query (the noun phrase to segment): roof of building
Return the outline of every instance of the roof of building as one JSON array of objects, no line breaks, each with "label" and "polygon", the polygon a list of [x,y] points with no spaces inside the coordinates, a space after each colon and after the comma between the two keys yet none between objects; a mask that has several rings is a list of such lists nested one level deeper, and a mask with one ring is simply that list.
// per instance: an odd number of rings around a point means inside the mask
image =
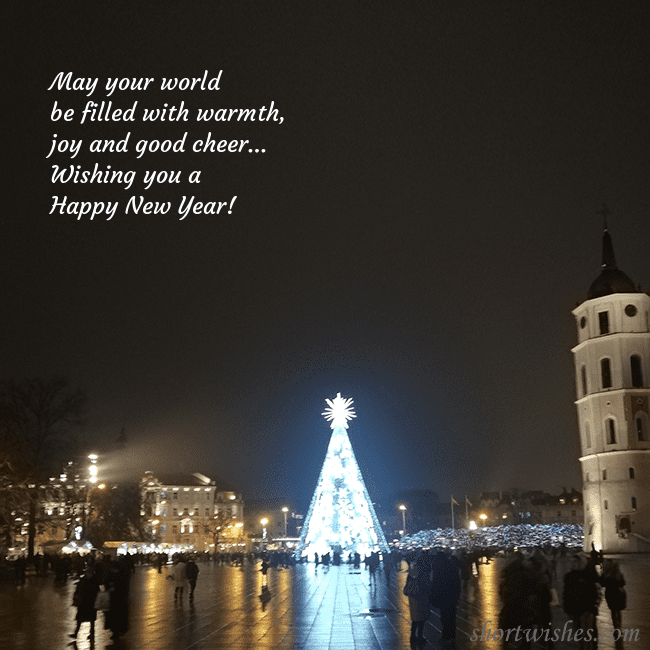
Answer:
[{"label": "roof of building", "polygon": [[617,293],[635,293],[639,292],[630,278],[622,271],[617,268],[611,236],[605,223],[603,237],[602,266],[602,270],[600,274],[592,284],[589,290],[587,298],[589,300]]},{"label": "roof of building", "polygon": [[156,479],[161,485],[172,486],[178,486],[205,487],[215,485],[217,492],[237,492],[232,486],[219,478],[212,478],[200,473],[187,474],[185,473],[164,473],[160,474],[153,472],[146,472],[146,474]]}]

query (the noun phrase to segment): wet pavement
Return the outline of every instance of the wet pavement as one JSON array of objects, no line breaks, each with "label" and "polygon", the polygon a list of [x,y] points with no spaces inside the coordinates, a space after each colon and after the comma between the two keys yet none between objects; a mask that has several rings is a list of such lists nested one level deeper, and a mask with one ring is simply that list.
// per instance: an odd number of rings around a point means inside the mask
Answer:
[{"label": "wet pavement", "polygon": [[[200,572],[194,602],[173,602],[173,582],[166,580],[170,568],[165,568],[161,575],[152,567],[137,567],[131,586],[130,630],[124,638],[114,643],[103,628],[103,614],[99,612],[94,649],[101,650],[107,647],[124,650],[291,650],[383,650],[409,648],[410,623],[407,599],[402,593],[406,572],[392,573],[388,586],[382,570],[372,582],[367,571],[355,570],[346,566],[325,568],[304,565],[289,569],[270,569],[265,578],[256,567],[215,566],[199,563]],[[75,647],[68,636],[74,629],[76,611],[71,605],[75,584],[72,580],[61,586],[55,585],[52,577],[30,576],[24,586],[0,585],[0,647],[4,650],[52,650]],[[498,598],[498,574],[505,561],[498,560],[480,567],[480,576],[472,578],[464,588],[458,610],[457,649],[503,648],[502,642],[484,638],[488,629],[496,629],[500,604]],[[616,645],[605,629],[612,628],[610,614],[603,598],[599,616],[600,648],[650,648],[650,557],[619,559],[627,583],[628,607],[623,614],[623,628],[639,629],[637,641]],[[434,609],[425,631],[430,647],[436,647],[440,638],[440,620]],[[553,627],[562,630],[567,618],[559,607],[554,607]],[[76,648],[84,650],[92,646],[86,638],[88,625],[83,623]],[[577,642],[555,643],[555,650],[580,648]],[[262,603],[259,596],[265,583],[271,595],[269,603]],[[561,580],[567,565],[563,562],[558,569],[558,590],[561,597]]]}]

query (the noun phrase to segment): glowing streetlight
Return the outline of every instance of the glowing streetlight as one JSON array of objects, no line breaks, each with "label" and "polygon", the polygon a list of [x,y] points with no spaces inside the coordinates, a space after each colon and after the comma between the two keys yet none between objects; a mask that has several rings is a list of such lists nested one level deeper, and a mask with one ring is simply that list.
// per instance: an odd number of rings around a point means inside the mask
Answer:
[{"label": "glowing streetlight", "polygon": [[406,506],[402,504],[399,507],[399,508],[402,512],[403,524],[403,530],[402,534],[404,534],[406,530],[405,523],[405,516]]},{"label": "glowing streetlight", "polygon": [[92,464],[89,466],[90,482],[92,483],[96,483],[98,479],[97,480],[98,469],[96,463],[98,458],[97,454],[88,454],[88,458]]},{"label": "glowing streetlight", "polygon": [[485,513],[481,513],[479,516],[479,517],[482,521],[482,527],[486,526],[485,525],[485,522],[487,518],[487,516]]},{"label": "glowing streetlight", "polygon": [[260,522],[263,528],[263,540],[266,540],[267,536],[267,531],[266,527],[268,523],[268,519],[263,517],[260,521]]},{"label": "glowing streetlight", "polygon": [[283,506],[282,511],[284,514],[284,533],[285,539],[287,536],[287,519],[288,507],[284,507]]}]

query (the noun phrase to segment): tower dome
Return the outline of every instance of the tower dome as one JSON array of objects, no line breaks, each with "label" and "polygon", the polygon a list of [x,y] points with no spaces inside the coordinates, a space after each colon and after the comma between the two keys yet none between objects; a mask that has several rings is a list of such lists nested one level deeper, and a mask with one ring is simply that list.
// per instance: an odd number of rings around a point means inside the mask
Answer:
[{"label": "tower dome", "polygon": [[634,293],[638,292],[632,280],[622,271],[618,269],[616,264],[611,236],[610,235],[606,223],[604,227],[603,240],[602,271],[590,287],[587,298],[589,300],[617,293]]}]

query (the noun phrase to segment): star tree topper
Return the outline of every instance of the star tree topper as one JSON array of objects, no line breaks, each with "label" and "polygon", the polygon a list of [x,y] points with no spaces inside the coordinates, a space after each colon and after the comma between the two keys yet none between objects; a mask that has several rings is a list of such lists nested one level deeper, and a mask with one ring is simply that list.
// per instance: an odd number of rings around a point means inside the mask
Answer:
[{"label": "star tree topper", "polygon": [[352,398],[342,398],[339,392],[334,400],[326,399],[328,407],[322,414],[327,421],[332,420],[331,426],[332,430],[338,426],[341,426],[347,429],[348,425],[347,421],[357,416],[352,408],[353,401]]}]

